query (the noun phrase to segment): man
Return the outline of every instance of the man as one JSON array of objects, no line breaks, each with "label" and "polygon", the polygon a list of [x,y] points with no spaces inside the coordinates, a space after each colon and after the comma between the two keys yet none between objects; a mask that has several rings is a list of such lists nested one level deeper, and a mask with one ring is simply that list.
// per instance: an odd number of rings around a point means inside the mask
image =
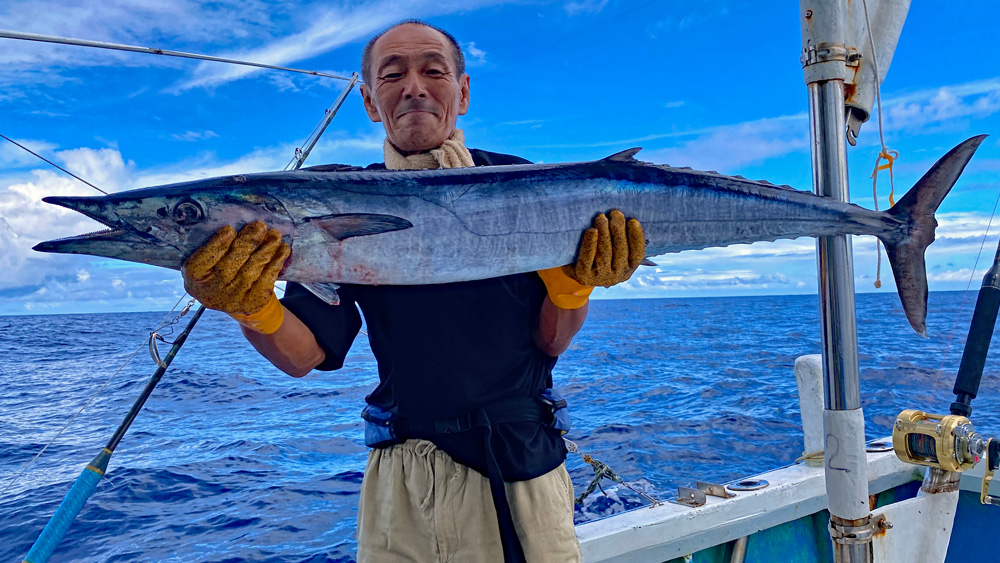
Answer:
[{"label": "man", "polygon": [[[612,285],[628,279],[643,258],[644,244],[640,225],[616,211],[599,216],[583,236],[575,266],[476,281],[428,286],[341,286],[341,305],[328,307],[297,284],[289,283],[284,300],[278,301],[271,288],[289,253],[278,232],[256,222],[237,232],[228,227],[190,257],[182,270],[188,291],[208,306],[228,312],[241,323],[246,338],[273,364],[296,378],[314,369],[339,369],[361,325],[359,307],[367,320],[369,341],[378,362],[380,383],[366,399],[366,442],[372,446],[362,488],[358,520],[358,559],[362,562],[403,561],[579,561],[580,553],[573,529],[573,488],[563,463],[566,451],[553,414],[563,403],[552,393],[551,368],[585,321],[588,297],[594,285]],[[385,127],[385,164],[368,168],[415,169],[528,163],[518,157],[467,149],[455,119],[468,110],[470,82],[459,45],[452,36],[425,23],[411,20],[395,25],[371,40],[363,52],[361,92],[369,118]]]}]

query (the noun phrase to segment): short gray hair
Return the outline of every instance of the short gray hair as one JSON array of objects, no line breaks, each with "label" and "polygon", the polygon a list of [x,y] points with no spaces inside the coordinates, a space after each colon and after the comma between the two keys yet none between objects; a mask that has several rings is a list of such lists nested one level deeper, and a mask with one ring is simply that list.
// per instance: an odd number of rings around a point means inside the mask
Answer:
[{"label": "short gray hair", "polygon": [[361,70],[362,80],[367,84],[372,84],[371,61],[373,48],[378,39],[393,29],[406,24],[415,24],[424,26],[439,32],[447,38],[453,47],[453,61],[455,65],[457,77],[465,73],[465,57],[459,44],[453,35],[442,29],[421,20],[415,19],[406,19],[395,24],[385,29],[370,39],[365,46],[362,52],[361,63]]}]

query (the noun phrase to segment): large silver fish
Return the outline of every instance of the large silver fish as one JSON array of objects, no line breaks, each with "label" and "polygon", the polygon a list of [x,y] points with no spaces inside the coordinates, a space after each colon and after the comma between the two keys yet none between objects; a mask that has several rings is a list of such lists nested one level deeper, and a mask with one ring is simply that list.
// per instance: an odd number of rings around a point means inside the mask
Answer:
[{"label": "large silver fish", "polygon": [[109,230],[37,244],[36,251],[88,254],[179,269],[185,259],[223,225],[241,226],[258,219],[283,233],[293,253],[280,279],[305,283],[430,284],[488,278],[572,263],[582,231],[591,225],[594,214],[616,208],[640,221],[648,240],[647,253],[651,256],[686,250],[798,237],[848,234],[877,236],[885,244],[905,312],[914,330],[924,333],[927,295],[924,250],[933,241],[936,224],[933,214],[985,137],[980,135],[962,143],[939,160],[924,177],[887,212],[877,212],[791,188],[714,173],[642,163],[632,158],[639,149],[628,150],[598,161],[569,164],[518,165],[423,171],[330,171],[320,167],[296,171],[229,176],[123,192],[99,197],[46,197],[43,201],[73,209],[108,226]]}]

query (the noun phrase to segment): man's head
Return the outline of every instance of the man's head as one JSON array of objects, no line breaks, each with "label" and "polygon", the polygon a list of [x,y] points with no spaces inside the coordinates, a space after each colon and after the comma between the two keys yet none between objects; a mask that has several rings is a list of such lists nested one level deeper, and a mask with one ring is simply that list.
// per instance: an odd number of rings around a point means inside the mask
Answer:
[{"label": "man's head", "polygon": [[361,70],[365,83],[360,87],[365,107],[371,121],[383,123],[389,141],[398,149],[405,152],[427,151],[439,146],[454,133],[457,116],[466,114],[469,103],[469,77],[464,72],[464,58],[456,40],[449,34],[420,21],[404,21],[370,40],[363,51]]}]

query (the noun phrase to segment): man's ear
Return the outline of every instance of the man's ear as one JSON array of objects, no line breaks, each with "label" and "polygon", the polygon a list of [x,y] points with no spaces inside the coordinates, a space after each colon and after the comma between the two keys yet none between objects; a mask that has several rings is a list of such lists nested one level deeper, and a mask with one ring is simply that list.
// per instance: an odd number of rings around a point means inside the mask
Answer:
[{"label": "man's ear", "polygon": [[365,109],[369,117],[372,122],[381,122],[382,120],[375,105],[370,87],[366,84],[361,84],[359,88],[362,96]]},{"label": "man's ear", "polygon": [[459,80],[461,92],[458,108],[457,115],[465,115],[468,110],[470,102],[470,78],[468,74],[463,74]]}]

